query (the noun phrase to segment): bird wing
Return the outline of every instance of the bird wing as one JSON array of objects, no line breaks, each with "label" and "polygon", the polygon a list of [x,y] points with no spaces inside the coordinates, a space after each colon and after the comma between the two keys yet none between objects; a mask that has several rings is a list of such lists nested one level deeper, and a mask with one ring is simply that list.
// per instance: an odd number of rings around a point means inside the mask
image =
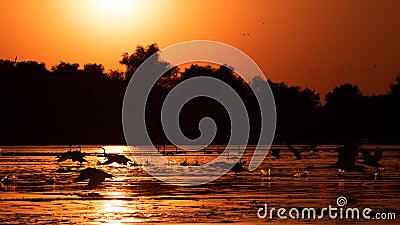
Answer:
[{"label": "bird wing", "polygon": [[279,155],[280,151],[280,149],[269,149],[271,150],[271,154],[274,155]]},{"label": "bird wing", "polygon": [[91,177],[87,186],[87,189],[93,189],[97,187],[99,185],[104,181],[106,177],[104,176],[93,176],[95,177]]},{"label": "bird wing", "polygon": [[353,168],[355,166],[356,158],[359,152],[360,145],[356,143],[349,143],[351,144],[347,144],[344,146],[341,161],[341,163],[338,163],[342,165],[343,169]]},{"label": "bird wing", "polygon": [[293,152],[295,156],[299,159],[303,159],[302,158],[300,151],[296,149],[293,149]]},{"label": "bird wing", "polygon": [[96,169],[92,169],[88,185],[87,184],[87,189],[93,189],[95,188],[105,180],[105,178],[110,178],[113,176],[103,171]]},{"label": "bird wing", "polygon": [[81,157],[73,157],[72,160],[74,162],[82,162],[80,163],[84,162],[88,162],[87,161],[85,158]]},{"label": "bird wing", "polygon": [[75,179],[74,180],[75,183],[83,181],[89,179],[89,173],[88,175],[87,171],[83,170],[84,171],[81,171],[79,176]]},{"label": "bird wing", "polygon": [[66,158],[62,156],[57,156],[57,162],[61,162],[66,160]]},{"label": "bird wing", "polygon": [[127,164],[128,162],[132,162],[130,159],[123,155],[120,155],[119,157],[120,159],[119,160],[121,164]]},{"label": "bird wing", "polygon": [[247,170],[242,166],[246,164],[246,161],[242,161],[244,162],[239,162],[234,165],[231,169],[231,171],[236,172],[234,173],[245,171]]},{"label": "bird wing", "polygon": [[372,156],[374,161],[377,163],[381,160],[383,153],[383,149],[381,148],[377,148],[377,150],[376,148],[373,156]]},{"label": "bird wing", "polygon": [[289,150],[293,151],[294,155],[299,159],[303,158],[302,157],[300,153],[300,150],[299,149],[295,149],[292,145],[286,142],[284,144]]},{"label": "bird wing", "polygon": [[126,157],[125,157],[127,161],[128,162],[132,162],[132,160]]},{"label": "bird wing", "polygon": [[366,160],[370,160],[372,156],[371,153],[371,151],[367,149],[363,148],[361,148],[360,151],[365,159]]}]

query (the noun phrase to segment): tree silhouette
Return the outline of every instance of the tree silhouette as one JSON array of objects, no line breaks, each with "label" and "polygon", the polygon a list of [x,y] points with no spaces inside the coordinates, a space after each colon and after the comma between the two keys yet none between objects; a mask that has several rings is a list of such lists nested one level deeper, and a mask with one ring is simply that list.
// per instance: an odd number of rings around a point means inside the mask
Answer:
[{"label": "tree silhouette", "polygon": [[106,78],[106,75],[104,71],[104,66],[100,64],[85,64],[84,67],[83,71],[86,75],[97,79],[100,78]]},{"label": "tree silhouette", "polygon": [[289,86],[283,82],[276,83],[269,81],[272,91],[274,95],[277,112],[277,121],[276,136],[275,140],[282,143],[283,141],[298,142],[307,142],[311,139],[316,138],[321,135],[320,133],[320,113],[320,99],[319,94],[308,88],[303,89],[298,86]]},{"label": "tree silhouette", "polygon": [[[144,47],[139,45],[132,54],[124,53],[120,63],[126,67],[126,71],[105,70],[101,64],[92,63],[86,64],[81,69],[78,63],[61,62],[48,70],[44,63],[32,61],[19,61],[0,59],[0,145],[29,144],[125,144],[122,128],[122,104],[127,83],[133,74],[146,59],[159,50],[157,43]],[[151,91],[146,106],[146,124],[153,142],[159,144],[167,144],[168,142],[161,125],[161,108],[167,94],[179,83],[197,76],[210,76],[221,80],[229,85],[237,92],[244,102],[249,114],[251,128],[250,133],[250,143],[257,143],[260,129],[260,112],[257,101],[249,86],[252,85],[258,92],[257,85],[268,82],[274,95],[277,111],[277,123],[275,143],[289,142],[306,143],[311,139],[321,139],[326,143],[342,143],[358,137],[368,137],[373,143],[400,143],[400,109],[399,105],[400,93],[400,76],[398,76],[385,95],[364,96],[358,86],[347,83],[336,87],[325,96],[325,105],[321,104],[319,94],[313,90],[296,86],[290,86],[282,82],[275,82],[255,78],[248,84],[229,66],[190,65],[182,71],[157,57],[154,62],[155,70],[170,69],[156,82]],[[213,143],[226,144],[230,134],[230,119],[224,106],[209,98],[200,97],[191,100],[183,108],[180,115],[180,124],[183,132],[187,137],[194,138],[199,136],[198,123],[205,116],[213,118],[218,127],[217,136]]]},{"label": "tree silhouette", "polygon": [[57,66],[53,66],[51,70],[53,74],[61,76],[72,76],[77,75],[79,66],[79,64],[75,63],[71,64],[71,63],[64,62],[60,62]]},{"label": "tree silhouette", "polygon": [[363,95],[358,87],[358,86],[347,83],[342,85],[334,87],[333,91],[327,93],[325,100],[326,100],[326,107],[329,108],[342,110],[342,109],[347,111],[347,110],[355,108],[360,102],[363,97]]},{"label": "tree silhouette", "polygon": [[157,44],[152,44],[145,47],[141,46],[143,45],[138,45],[134,53],[130,55],[128,53],[124,53],[120,62],[122,65],[126,66],[126,73],[125,75],[128,82],[134,73],[143,62],[148,58],[155,53],[159,52],[159,48]]},{"label": "tree silhouette", "polygon": [[390,86],[390,90],[389,94],[382,99],[379,103],[383,102],[383,106],[377,106],[376,109],[377,110],[381,109],[379,117],[385,121],[383,121],[385,126],[378,127],[381,135],[385,135],[385,137],[395,143],[399,143],[400,141],[400,111],[399,103],[400,101],[400,74],[396,78],[396,82]]},{"label": "tree silhouette", "polygon": [[391,85],[390,88],[390,95],[394,96],[398,98],[400,97],[400,76],[399,74],[396,78],[396,83]]},{"label": "tree silhouette", "polygon": [[347,83],[336,87],[330,92],[328,92],[325,99],[326,103],[325,107],[327,112],[327,116],[326,121],[329,128],[332,132],[329,132],[329,136],[338,138],[338,140],[350,141],[356,138],[362,137],[366,135],[365,131],[366,123],[365,99],[358,86]]},{"label": "tree silhouette", "polygon": [[121,81],[125,80],[125,77],[124,72],[117,70],[110,70],[107,74],[107,76],[110,80],[115,81]]}]

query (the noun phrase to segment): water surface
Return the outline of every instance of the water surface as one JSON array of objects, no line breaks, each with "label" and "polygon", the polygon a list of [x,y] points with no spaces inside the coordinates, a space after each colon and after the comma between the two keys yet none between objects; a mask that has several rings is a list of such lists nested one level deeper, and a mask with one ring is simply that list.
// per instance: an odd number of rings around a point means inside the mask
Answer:
[{"label": "water surface", "polygon": [[[265,223],[309,223],[313,224],[358,223],[363,224],[387,223],[398,224],[400,220],[331,220],[327,217],[321,220],[306,219],[300,220],[283,220],[275,218],[258,219],[257,210],[267,202],[268,207],[300,208],[313,207],[319,210],[330,205],[336,206],[336,199],[340,196],[345,196],[349,202],[346,207],[369,208],[373,210],[372,216],[377,212],[394,212],[399,215],[400,205],[400,154],[398,146],[383,146],[385,151],[381,162],[386,166],[383,176],[378,178],[372,175],[355,172],[346,172],[343,178],[337,177],[337,170],[332,168],[314,169],[307,169],[308,166],[321,167],[331,165],[336,161],[337,153],[330,151],[336,146],[320,146],[320,153],[303,152],[304,160],[296,160],[292,152],[281,150],[282,158],[278,159],[268,156],[257,170],[252,172],[242,172],[236,178],[231,171],[219,179],[210,183],[196,187],[183,187],[166,184],[148,175],[141,167],[135,166],[128,167],[117,165],[97,165],[97,162],[103,160],[100,156],[101,151],[95,146],[82,146],[82,151],[90,154],[86,157],[89,162],[82,165],[69,161],[57,163],[55,155],[66,151],[70,148],[63,146],[20,146],[16,147],[1,147],[0,166],[0,177],[13,173],[17,178],[13,185],[0,189],[0,224],[123,224],[146,223],[243,223],[250,224]],[[74,183],[73,179],[79,175],[78,171],[86,167],[95,167],[114,175],[113,179],[108,179],[94,190],[84,190],[85,183]],[[197,158],[201,164],[208,162],[217,156],[217,147],[213,146],[208,155],[203,152],[178,152],[178,155],[166,156],[172,162],[181,163],[184,159],[193,164]],[[124,154],[133,159],[124,146],[107,146],[107,151]],[[293,176],[296,171],[309,171],[309,176],[297,178]],[[272,171],[270,177],[261,176],[260,169]],[[56,184],[50,186],[46,181],[56,176]],[[171,146],[166,146],[166,152],[177,151]],[[246,154],[243,159],[249,161],[250,154]],[[163,152],[163,146],[159,147]]]}]

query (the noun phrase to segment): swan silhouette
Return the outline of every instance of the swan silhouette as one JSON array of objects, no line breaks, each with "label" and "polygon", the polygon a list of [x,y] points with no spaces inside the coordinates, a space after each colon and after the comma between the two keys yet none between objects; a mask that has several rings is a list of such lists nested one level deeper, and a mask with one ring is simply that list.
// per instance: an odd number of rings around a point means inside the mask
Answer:
[{"label": "swan silhouette", "polygon": [[374,154],[371,154],[372,151],[364,148],[361,148],[360,151],[364,157],[366,159],[362,162],[361,162],[362,164],[367,165],[373,167],[383,167],[383,165],[378,162],[381,160],[383,153],[383,149],[380,147],[378,146],[373,149]]},{"label": "swan silhouette", "polygon": [[242,161],[241,158],[239,161],[232,166],[232,164],[225,162],[215,162],[213,165],[223,168],[227,169],[230,168],[230,171],[234,172],[234,177],[236,177],[237,173],[245,171],[248,172],[248,170],[247,170],[243,167],[246,163],[246,161]]},{"label": "swan silhouette", "polygon": [[87,180],[88,178],[89,180],[89,181],[86,187],[86,189],[93,189],[97,187],[99,185],[107,178],[111,178],[113,177],[112,175],[98,169],[92,168],[85,168],[84,170],[80,171],[80,175],[76,178],[74,180],[75,183]]},{"label": "swan silhouette", "polygon": [[[365,138],[357,138],[347,142],[346,144],[333,150],[338,152],[337,160],[334,164],[327,167],[315,167],[311,165],[307,167],[308,169],[329,168],[337,168],[338,170],[337,177],[343,177],[346,171],[355,171],[369,174],[377,176],[377,177],[382,176],[382,172],[384,171],[384,167],[378,162],[381,160],[383,151],[382,149],[378,147],[374,149],[374,154],[371,154],[371,150],[363,149],[362,146],[365,141]],[[359,163],[357,161],[357,157],[360,151],[363,155],[365,159],[363,162]],[[375,172],[371,173],[371,167],[375,167]]]},{"label": "swan silhouette", "polygon": [[199,166],[199,164],[198,157],[197,157],[194,165],[192,166]]},{"label": "swan silhouette", "polygon": [[[99,164],[103,165],[107,165],[115,162],[116,163],[126,165],[132,164],[132,161],[130,159],[123,155],[119,154],[111,153],[113,154],[106,153],[106,149],[102,147],[98,147],[103,150],[103,154],[105,158],[107,158],[108,159],[104,162]],[[133,165],[137,165],[139,164],[135,164]]]},{"label": "swan silhouette", "polygon": [[342,147],[337,149],[338,151],[338,158],[337,162],[330,166],[332,168],[336,168],[347,171],[354,171],[365,172],[366,168],[363,166],[356,164],[356,159],[360,149],[361,145],[361,140],[354,140],[347,143]]},{"label": "swan silhouette", "polygon": [[57,156],[57,162],[61,162],[70,159],[74,162],[80,162],[81,165],[83,162],[87,162],[87,160],[83,157],[85,157],[83,153],[81,152],[81,148],[79,145],[79,150],[72,151],[72,148],[70,144],[70,150],[66,152],[59,156]]},{"label": "swan silhouette", "polygon": [[179,164],[182,166],[188,166],[189,165],[186,159],[181,163]]},{"label": "swan silhouette", "polygon": [[273,156],[277,159],[281,158],[280,153],[281,149],[280,148],[276,149],[272,149],[271,147],[270,151],[271,149],[271,155]]},{"label": "swan silhouette", "polygon": [[301,156],[301,152],[302,150],[301,149],[297,149],[292,146],[292,145],[287,142],[284,142],[284,144],[289,150],[293,151],[294,154],[298,160],[302,159],[303,157]]},{"label": "swan silhouette", "polygon": [[247,171],[249,170],[247,170],[243,167],[246,163],[246,161],[243,161],[239,160],[239,162],[235,163],[235,164],[231,169],[231,171],[235,172],[234,173],[235,178],[237,174],[237,173],[245,171],[249,172]]}]

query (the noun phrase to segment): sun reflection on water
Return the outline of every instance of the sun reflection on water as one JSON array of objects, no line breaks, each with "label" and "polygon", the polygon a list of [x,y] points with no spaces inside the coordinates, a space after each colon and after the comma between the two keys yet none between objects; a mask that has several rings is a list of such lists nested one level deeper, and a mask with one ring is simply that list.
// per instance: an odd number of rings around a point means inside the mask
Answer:
[{"label": "sun reflection on water", "polygon": [[99,213],[106,214],[113,213],[117,214],[122,213],[135,213],[136,211],[137,210],[129,209],[126,207],[124,206],[127,204],[122,201],[124,200],[107,200],[103,205],[103,209],[99,210]]},{"label": "sun reflection on water", "polygon": [[[135,201],[131,201],[116,199],[111,199],[113,200],[108,200],[103,203],[102,208],[98,210],[99,220],[103,224],[112,224],[135,223],[140,223],[144,222],[144,216],[140,216],[144,213],[137,209],[139,203]],[[113,197],[123,197],[119,195],[121,193],[116,193]]]},{"label": "sun reflection on water", "polygon": [[106,153],[111,154],[122,154],[126,152],[128,152],[128,150],[129,150],[127,146],[105,146],[104,148],[106,149]]}]

